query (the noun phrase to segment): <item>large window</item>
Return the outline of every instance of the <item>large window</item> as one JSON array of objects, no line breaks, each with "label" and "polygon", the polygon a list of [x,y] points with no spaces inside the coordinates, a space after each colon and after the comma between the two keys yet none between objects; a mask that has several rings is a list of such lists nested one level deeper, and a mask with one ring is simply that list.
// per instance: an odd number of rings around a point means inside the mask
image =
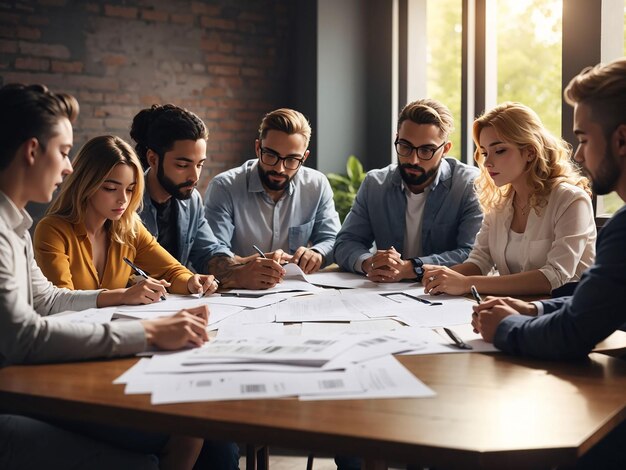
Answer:
[{"label": "large window", "polygon": [[462,0],[430,0],[427,5],[427,19],[426,26],[428,42],[427,47],[427,80],[426,84],[427,96],[440,101],[448,106],[452,113],[455,121],[455,129],[450,138],[453,144],[450,155],[461,158],[461,97],[462,89],[461,85],[462,39]]},{"label": "large window", "polygon": [[562,0],[497,0],[496,16],[487,22],[487,29],[495,28],[497,32],[497,102],[518,101],[532,108],[540,117],[548,129],[558,136],[561,131],[562,22]]}]

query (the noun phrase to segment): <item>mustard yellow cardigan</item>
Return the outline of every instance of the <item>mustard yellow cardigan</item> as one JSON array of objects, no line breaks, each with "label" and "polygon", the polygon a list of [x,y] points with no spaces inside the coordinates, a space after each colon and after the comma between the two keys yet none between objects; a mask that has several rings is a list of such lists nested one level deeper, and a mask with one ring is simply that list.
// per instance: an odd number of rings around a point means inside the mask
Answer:
[{"label": "mustard yellow cardigan", "polygon": [[172,284],[168,289],[170,293],[189,294],[187,283],[193,273],[183,266],[160,245],[144,226],[140,223],[138,233],[129,246],[111,241],[106,259],[103,279],[100,279],[93,263],[91,244],[83,224],[73,224],[58,216],[47,216],[38,223],[35,231],[34,242],[35,258],[44,275],[54,284],[59,287],[84,290],[99,289],[113,289],[127,287],[132,272],[130,267],[122,260],[124,256],[155,279],[164,279]]}]

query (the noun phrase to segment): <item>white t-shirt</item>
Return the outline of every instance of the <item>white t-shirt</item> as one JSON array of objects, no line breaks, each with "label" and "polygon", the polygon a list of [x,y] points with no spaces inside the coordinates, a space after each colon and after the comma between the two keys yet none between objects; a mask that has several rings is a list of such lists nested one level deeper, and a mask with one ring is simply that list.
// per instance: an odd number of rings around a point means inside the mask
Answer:
[{"label": "white t-shirt", "polygon": [[405,222],[404,245],[402,248],[402,255],[403,259],[415,258],[422,255],[422,223],[425,204],[429,188],[426,188],[422,193],[418,194],[413,193],[405,187],[405,193],[407,201],[405,216]]},{"label": "white t-shirt", "polygon": [[523,261],[521,255],[524,233],[518,233],[509,228],[507,247],[505,249],[505,260],[511,274],[519,273],[523,271],[522,265]]}]

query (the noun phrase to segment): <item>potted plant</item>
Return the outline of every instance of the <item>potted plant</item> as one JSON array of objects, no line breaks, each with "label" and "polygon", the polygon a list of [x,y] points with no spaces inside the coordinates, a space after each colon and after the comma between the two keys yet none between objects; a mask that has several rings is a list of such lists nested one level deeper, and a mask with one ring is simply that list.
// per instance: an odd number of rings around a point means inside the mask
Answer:
[{"label": "potted plant", "polygon": [[336,209],[339,214],[340,220],[342,223],[351,208],[358,190],[366,175],[360,162],[356,156],[352,155],[348,157],[346,165],[346,175],[342,175],[334,173],[330,173],[326,175],[329,181],[334,194],[334,200]]}]

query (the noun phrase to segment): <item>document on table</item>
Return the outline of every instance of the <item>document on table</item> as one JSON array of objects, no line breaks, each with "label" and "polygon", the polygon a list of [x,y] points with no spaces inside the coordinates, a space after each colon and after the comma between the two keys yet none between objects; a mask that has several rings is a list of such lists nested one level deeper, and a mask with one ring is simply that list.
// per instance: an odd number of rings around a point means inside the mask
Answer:
[{"label": "document on table", "polygon": [[342,288],[360,288],[384,290],[396,290],[400,291],[415,286],[420,286],[421,284],[414,282],[377,283],[371,281],[362,274],[343,272],[319,272],[306,275],[308,282],[320,286]]},{"label": "document on table", "polygon": [[230,316],[243,310],[245,307],[233,305],[211,304],[205,299],[193,298],[183,299],[175,299],[170,302],[170,299],[152,304],[147,305],[125,306],[116,307],[114,316],[121,318],[146,319],[151,319],[166,316],[171,316],[183,309],[187,309],[203,305],[208,305],[210,311],[208,324],[210,325],[218,323]]},{"label": "document on table", "polygon": [[94,323],[99,324],[108,323],[111,321],[116,309],[115,307],[108,307],[106,308],[92,308],[79,311],[68,311],[46,316],[45,318],[50,321],[61,321],[75,323]]},{"label": "document on table", "polygon": [[285,326],[281,323],[269,323],[243,324],[230,323],[226,324],[220,324],[217,334],[217,337],[223,338],[230,337],[251,337],[257,335],[264,335],[275,336],[287,334],[285,330]]},{"label": "document on table", "polygon": [[365,315],[345,302],[342,297],[332,296],[314,296],[310,298],[290,299],[275,306],[276,318],[276,322],[290,322],[327,321],[331,322],[341,321],[362,320],[367,318]]},{"label": "document on table", "polygon": [[417,378],[392,356],[388,355],[357,364],[350,370],[355,370],[363,388],[362,392],[343,394],[305,395],[298,398],[305,401],[324,400],[366,399],[381,398],[413,398],[432,397],[437,394]]},{"label": "document on table", "polygon": [[373,319],[345,322],[306,322],[301,324],[300,336],[311,336],[334,335],[342,333],[372,333],[393,330],[405,327],[397,321],[390,318],[384,318],[382,319]]},{"label": "document on table", "polygon": [[169,377],[167,381],[161,381],[154,388],[151,399],[153,405],[172,403],[225,400],[261,399],[294,396],[305,393],[309,396],[318,396],[332,390],[333,394],[352,393],[357,393],[363,389],[354,370],[333,372],[309,373],[305,374],[289,373],[250,372],[197,374]]}]

